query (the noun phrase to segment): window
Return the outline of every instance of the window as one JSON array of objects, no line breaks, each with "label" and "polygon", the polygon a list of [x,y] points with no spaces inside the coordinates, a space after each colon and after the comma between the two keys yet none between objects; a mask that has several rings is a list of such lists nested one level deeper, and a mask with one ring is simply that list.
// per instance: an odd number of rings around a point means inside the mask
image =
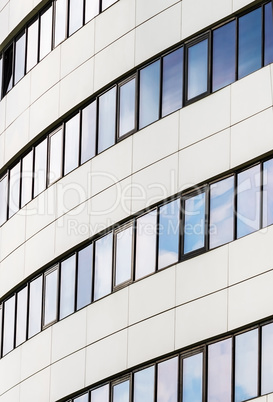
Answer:
[{"label": "window", "polygon": [[34,174],[34,197],[40,193],[46,188],[47,156],[47,138],[35,147],[35,153]]},{"label": "window", "polygon": [[105,9],[109,7],[117,1],[118,0],[102,0],[102,11],[106,10]]},{"label": "window", "polygon": [[3,58],[1,54],[0,57],[0,101],[2,97],[2,83],[3,79],[2,75],[3,65]]},{"label": "window", "polygon": [[155,272],[156,254],[156,240],[157,228],[156,230],[157,222],[157,212],[158,211],[154,210],[150,212],[137,219],[136,246],[135,278],[135,279],[139,279],[154,272]]},{"label": "window", "polygon": [[163,57],[163,71],[162,94],[162,115],[163,117],[182,107],[183,75],[183,48],[180,48],[175,51]]},{"label": "window", "polygon": [[61,264],[60,290],[60,308],[59,319],[62,319],[71,314],[75,311],[75,290],[76,268],[76,256],[75,254],[65,260]]},{"label": "window", "polygon": [[205,244],[205,210],[206,212],[205,203],[205,193],[204,191],[192,196],[185,199],[184,204],[184,215],[185,213],[184,222],[184,254],[192,252],[196,250],[204,248]]},{"label": "window", "polygon": [[239,18],[238,22],[239,24],[239,38],[238,67],[238,77],[239,79],[247,75],[260,68],[261,68],[262,56],[262,28],[261,23],[262,19],[261,10],[261,6],[255,10]]},{"label": "window", "polygon": [[94,300],[97,300],[106,295],[110,293],[112,289],[112,251],[113,235],[111,231],[109,234],[101,238],[95,242],[95,273],[94,296]]},{"label": "window", "polygon": [[100,2],[99,0],[85,0],[85,23],[86,23],[99,14],[99,10]]},{"label": "window", "polygon": [[265,227],[272,224],[273,222],[273,159],[271,159],[263,163],[263,227]]},{"label": "window", "polygon": [[9,218],[13,216],[19,209],[20,186],[20,162],[18,162],[11,170],[10,168],[9,177]]},{"label": "window", "polygon": [[116,115],[116,86],[99,97],[99,115],[98,138],[98,154],[111,146],[115,143],[115,137]]},{"label": "window", "polygon": [[96,101],[93,102],[82,110],[82,114],[81,137],[81,165],[85,162],[95,156],[96,152],[96,108]]},{"label": "window", "polygon": [[159,60],[142,69],[140,71],[139,106],[139,127],[140,129],[159,119],[159,110],[160,88],[160,62]]},{"label": "window", "polygon": [[85,394],[73,399],[73,402],[88,402],[89,400],[89,398],[88,393],[85,393]]},{"label": "window", "polygon": [[208,85],[208,40],[207,38],[192,45],[187,48],[187,100],[191,100],[195,98],[200,95],[205,94],[209,90]]},{"label": "window", "polygon": [[91,391],[91,402],[109,402],[109,386],[108,384]]},{"label": "window", "polygon": [[230,84],[235,81],[236,77],[236,22],[235,20],[218,28],[213,31],[213,45],[212,78],[212,90],[215,91],[225,86]]},{"label": "window", "polygon": [[117,286],[123,283],[129,282],[132,278],[133,249],[133,226],[131,222],[127,227],[120,229],[115,232],[115,275],[114,286]]},{"label": "window", "polygon": [[55,3],[55,12],[54,37],[54,42],[55,46],[56,46],[62,42],[66,37],[67,27],[67,0],[56,0]]},{"label": "window", "polygon": [[33,151],[30,151],[26,156],[22,158],[21,189],[21,208],[29,202],[32,198],[32,192],[33,170]]},{"label": "window", "polygon": [[77,283],[77,310],[91,303],[92,299],[92,284],[93,278],[92,280],[93,260],[93,244],[91,244],[78,252],[78,260]]},{"label": "window", "polygon": [[79,143],[80,137],[79,139],[80,133],[80,115],[79,113],[65,123],[65,139],[64,162],[64,174],[67,174],[79,166]]},{"label": "window", "polygon": [[40,39],[39,56],[39,60],[43,59],[52,49],[52,5],[41,15],[40,20]]},{"label": "window", "polygon": [[8,181],[8,177],[6,173],[0,180],[0,225],[2,225],[7,219],[7,195]]},{"label": "window", "polygon": [[82,27],[83,23],[83,0],[69,0],[69,36],[71,35],[81,27]]},{"label": "window", "polygon": [[272,3],[270,2],[264,5],[264,65],[266,65],[273,62],[273,34]]},{"label": "window", "polygon": [[42,275],[36,279],[30,282],[29,305],[29,311],[28,334],[28,339],[41,331],[42,306],[42,295],[43,279]]},{"label": "window", "polygon": [[4,311],[3,332],[3,344],[2,355],[4,356],[14,348],[14,335],[15,327],[14,329],[15,317],[15,295],[11,297],[11,298],[4,302]]},{"label": "window", "polygon": [[39,30],[38,23],[38,19],[37,19],[28,27],[27,32],[27,51],[26,70],[27,72],[33,68],[37,63],[38,59],[38,28]]},{"label": "window", "polygon": [[3,97],[12,87],[13,75],[13,44],[8,47],[8,49],[4,52],[3,59],[3,77],[2,88],[3,94],[2,92]]},{"label": "window", "polygon": [[273,385],[272,381],[273,375],[273,324],[269,324],[262,327],[262,349],[261,372],[261,394],[265,394],[273,392]]},{"label": "window", "polygon": [[17,293],[17,298],[16,327],[16,346],[17,346],[21,344],[26,340],[27,330],[27,321],[28,299],[28,288],[26,285],[22,290]]},{"label": "window", "polygon": [[119,86],[119,129],[118,136],[121,137],[126,134],[130,133],[136,129],[136,80],[137,79],[133,78],[128,81],[124,83]]},{"label": "window", "polygon": [[113,402],[129,402],[130,398],[130,384],[129,380],[127,380],[114,385],[113,388]]},{"label": "window", "polygon": [[[178,380],[178,358],[174,356],[174,358],[164,361],[158,364],[157,383],[157,402],[166,402],[164,401],[172,402],[177,402]],[[191,402],[194,400],[192,398]]]},{"label": "window", "polygon": [[25,54],[26,38],[25,31],[20,37],[16,39],[15,44],[15,63],[14,80],[14,84],[15,84],[24,76],[25,72]]},{"label": "window", "polygon": [[58,265],[57,265],[45,272],[44,277],[44,307],[43,326],[46,326],[54,322],[56,322],[57,318],[57,312],[58,290]]},{"label": "window", "polygon": [[182,360],[182,367],[183,373],[182,384],[183,388],[182,390],[183,398],[183,402],[190,402],[195,401],[202,402],[203,384],[203,353],[199,353],[194,355],[187,357]]},{"label": "window", "polygon": [[49,163],[48,182],[49,186],[53,183],[61,177],[62,177],[62,166],[63,144],[63,132],[62,128],[56,132],[49,136]]},{"label": "window", "polygon": [[154,366],[152,366],[145,369],[139,371],[134,374],[134,402],[154,402],[154,389],[155,375],[155,371]]}]

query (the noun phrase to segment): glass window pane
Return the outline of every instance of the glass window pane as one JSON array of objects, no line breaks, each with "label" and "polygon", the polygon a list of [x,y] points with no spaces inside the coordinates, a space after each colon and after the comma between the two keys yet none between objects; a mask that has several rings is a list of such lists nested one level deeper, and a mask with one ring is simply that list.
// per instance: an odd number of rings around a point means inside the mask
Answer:
[{"label": "glass window pane", "polygon": [[174,111],[182,107],[183,75],[183,48],[181,48],[163,57],[163,76],[162,99],[162,116],[165,116]]},{"label": "glass window pane", "polygon": [[231,391],[232,383],[232,340],[231,338],[209,345],[208,350],[208,402],[215,402],[219,401],[224,402],[231,402],[231,398],[232,390]]},{"label": "glass window pane", "polygon": [[76,263],[76,256],[75,254],[70,257],[61,263],[60,296],[60,311],[59,318],[61,319],[69,315],[74,312],[75,298],[75,285]]},{"label": "glass window pane", "polygon": [[0,183],[0,225],[2,225],[7,219],[7,196],[8,182],[8,178],[7,174],[1,178]]},{"label": "glass window pane", "polygon": [[141,278],[155,271],[156,255],[156,244],[157,222],[157,212],[158,211],[154,210],[149,213],[137,219],[136,250],[136,256],[135,279]]},{"label": "glass window pane", "polygon": [[30,283],[29,307],[29,313],[28,334],[28,338],[29,338],[41,331],[41,325],[42,303],[42,290],[43,278],[44,277],[40,276],[39,277]]},{"label": "glass window pane", "polygon": [[32,198],[32,187],[33,171],[32,173],[33,167],[33,151],[30,151],[22,160],[22,181],[21,186],[22,184],[21,193],[21,207],[22,207],[28,203]]},{"label": "glass window pane", "polygon": [[103,386],[91,391],[91,402],[109,402],[109,385],[107,384]]},{"label": "glass window pane", "polygon": [[265,227],[272,224],[273,222],[273,159],[270,159],[263,164],[263,227]]},{"label": "glass window pane", "polygon": [[200,353],[183,359],[183,402],[202,402],[203,374],[203,353]]},{"label": "glass window pane", "polygon": [[15,74],[14,82],[15,84],[24,76],[25,68],[25,55],[26,37],[25,33],[22,35],[16,40],[15,45],[15,70],[14,74]]},{"label": "glass window pane", "polygon": [[0,57],[0,100],[2,97],[2,78],[3,62],[3,58],[1,54]]},{"label": "glass window pane", "polygon": [[265,34],[264,41],[264,65],[266,65],[273,62],[273,28],[272,7],[272,3],[270,2],[264,6],[264,36]]},{"label": "glass window pane", "polygon": [[85,23],[86,23],[99,14],[99,0],[85,0]]},{"label": "glass window pane", "polygon": [[177,402],[178,378],[178,358],[177,357],[170,359],[158,364],[157,385],[157,402]]},{"label": "glass window pane", "polygon": [[61,129],[52,135],[49,136],[49,164],[48,181],[49,185],[50,185],[60,178],[62,175],[62,165],[63,143],[63,134],[62,127]]},{"label": "glass window pane", "polygon": [[95,276],[94,297],[94,301],[110,293],[111,292],[112,276],[112,249],[113,237],[112,232],[107,235],[96,241],[95,246]]},{"label": "glass window pane", "polygon": [[145,369],[139,371],[134,374],[134,402],[154,402],[154,366],[152,366]]},{"label": "glass window pane", "polygon": [[213,31],[213,59],[212,66],[213,70],[212,75],[212,80],[213,92],[225,86],[230,84],[235,81],[236,61],[236,21],[232,21],[226,24],[219,28]]},{"label": "glass window pane", "polygon": [[205,246],[205,192],[196,195],[185,200],[185,210],[184,212],[185,216],[184,231],[184,254],[197,250]]},{"label": "glass window pane", "polygon": [[99,116],[98,139],[98,153],[103,151],[115,143],[115,136],[116,114],[116,86],[99,97]]},{"label": "glass window pane", "polygon": [[269,324],[262,327],[262,351],[261,374],[261,394],[265,394],[273,392],[273,384],[272,380],[273,376],[273,324]]},{"label": "glass window pane", "polygon": [[155,121],[159,119],[159,109],[160,87],[160,62],[159,60],[155,62],[144,68],[140,71],[139,108],[139,127],[140,129]]},{"label": "glass window pane", "polygon": [[82,164],[91,158],[95,156],[96,148],[96,100],[82,110],[82,116],[81,139],[81,164]]},{"label": "glass window pane", "polygon": [[257,165],[238,174],[237,215],[237,237],[239,238],[243,236],[253,232],[259,229],[260,225],[260,165]]},{"label": "glass window pane", "polygon": [[131,225],[125,229],[115,233],[115,286],[119,285],[125,282],[130,280],[132,276],[132,258],[133,236],[133,226]]},{"label": "glass window pane", "polygon": [[26,340],[27,326],[27,306],[28,292],[28,288],[26,285],[22,290],[17,293],[17,306],[16,327],[16,346],[20,345],[21,344]]},{"label": "glass window pane", "polygon": [[13,74],[13,45],[12,45],[4,52],[3,63],[3,96],[12,88]]},{"label": "glass window pane", "polygon": [[208,39],[206,39],[188,48],[188,76],[187,99],[189,100],[208,91]]},{"label": "glass window pane", "polygon": [[159,243],[158,250],[158,270],[172,264],[178,261],[179,249],[179,226],[180,200],[178,199],[160,207],[159,213]]},{"label": "glass window pane", "polygon": [[20,163],[19,161],[11,170],[10,168],[9,177],[9,217],[13,216],[19,209],[19,205],[20,187]]},{"label": "glass window pane", "polygon": [[67,174],[77,167],[79,166],[79,147],[80,125],[80,121],[79,117],[80,117],[79,113],[65,123],[65,136],[64,167],[64,174]]},{"label": "glass window pane", "polygon": [[83,0],[69,0],[69,36],[71,35],[81,27],[82,27],[83,23]]},{"label": "glass window pane", "polygon": [[116,2],[118,0],[102,0],[102,11],[103,11],[110,6]]},{"label": "glass window pane", "polygon": [[[0,345],[2,345],[2,329],[3,313],[3,304],[4,303],[0,304]],[[1,355],[1,347],[0,349],[0,357]]]},{"label": "glass window pane", "polygon": [[37,19],[28,27],[27,34],[27,51],[26,70],[27,72],[31,69],[37,64],[38,50],[38,19]]},{"label": "glass window pane", "polygon": [[55,46],[56,46],[63,41],[66,37],[66,31],[67,11],[67,0],[56,0],[55,3],[55,33],[54,31],[55,36],[54,40]]},{"label": "glass window pane", "polygon": [[85,394],[73,399],[73,402],[87,402],[89,401],[88,397],[88,393],[85,393]]},{"label": "glass window pane", "polygon": [[91,303],[92,297],[92,280],[93,258],[93,244],[91,244],[78,252],[78,271],[77,276],[78,274],[77,287],[77,310]]},{"label": "glass window pane", "polygon": [[113,386],[113,402],[129,402],[129,398],[130,384],[129,380],[122,382]]},{"label": "glass window pane", "polygon": [[134,78],[119,87],[119,138],[126,134],[135,129],[136,123],[136,79]]},{"label": "glass window pane", "polygon": [[35,147],[35,154],[34,175],[34,197],[43,191],[46,187],[46,182],[47,170],[46,172],[47,164],[47,138],[40,143],[40,144]]},{"label": "glass window pane", "polygon": [[3,356],[7,354],[9,352],[14,348],[14,341],[15,319],[15,295],[12,297],[4,302],[4,312],[3,333],[3,350],[2,352]]},{"label": "glass window pane", "polygon": [[257,396],[258,388],[258,329],[256,329],[239,335],[235,337],[235,402],[240,402]]},{"label": "glass window pane", "polygon": [[239,42],[238,65],[238,77],[239,79],[253,72],[261,67],[262,45],[261,7],[239,18]]},{"label": "glass window pane", "polygon": [[210,186],[210,236],[209,238],[210,242],[210,249],[226,243],[232,241],[234,236],[234,177],[232,176],[230,177],[215,183]]},{"label": "glass window pane", "polygon": [[40,43],[39,56],[39,60],[43,59],[51,50],[52,48],[52,6],[51,6],[41,15],[40,20]]},{"label": "glass window pane", "polygon": [[45,326],[57,320],[57,310],[58,288],[58,266],[56,266],[53,271],[51,268],[50,271],[45,273],[44,282],[44,321],[43,325]]}]

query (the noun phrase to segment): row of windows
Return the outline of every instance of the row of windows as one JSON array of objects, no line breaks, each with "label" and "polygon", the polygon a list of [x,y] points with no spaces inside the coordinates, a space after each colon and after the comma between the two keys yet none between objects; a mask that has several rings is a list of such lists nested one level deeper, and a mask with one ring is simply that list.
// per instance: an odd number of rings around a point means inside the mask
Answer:
[{"label": "row of windows", "polygon": [[[185,46],[177,49],[139,70],[125,81],[114,86],[99,96],[35,146],[18,162],[3,175],[0,181],[0,225],[41,192],[57,180],[88,160],[108,148],[127,135],[182,107],[183,66],[186,61],[186,74],[187,101],[208,91],[209,56],[208,49],[212,48],[213,90],[218,89],[234,81],[236,68],[235,58],[236,48],[236,30],[239,39],[238,68],[240,77],[260,67],[263,59],[265,64],[273,60],[273,41],[272,6],[270,2],[218,28]],[[256,25],[259,32],[264,33],[264,43],[257,32]],[[259,38],[260,47],[252,45]],[[259,55],[260,62],[254,62]],[[262,21],[264,21],[264,31],[262,31]],[[262,57],[262,47],[264,51],[264,57]],[[187,55],[183,61],[183,54]]]},{"label": "row of windows", "polygon": [[173,357],[139,369],[119,378],[83,393],[66,402],[181,402],[242,402],[258,396],[273,392],[273,323],[268,324],[210,343],[193,350],[185,351]]},{"label": "row of windows", "polygon": [[105,234],[99,236],[86,246],[48,269],[0,304],[2,312],[0,323],[2,327],[2,357],[26,340],[39,332],[44,328],[120,288],[173,264],[219,246],[246,235],[273,223],[273,159],[269,159],[189,192],[152,208],[147,212],[116,226]]},{"label": "row of windows", "polygon": [[0,57],[0,80],[2,83],[0,95],[2,97],[27,73],[55,47],[68,37],[101,12],[118,0],[52,0],[50,4],[37,15],[30,24],[26,26],[8,47],[4,51]]}]

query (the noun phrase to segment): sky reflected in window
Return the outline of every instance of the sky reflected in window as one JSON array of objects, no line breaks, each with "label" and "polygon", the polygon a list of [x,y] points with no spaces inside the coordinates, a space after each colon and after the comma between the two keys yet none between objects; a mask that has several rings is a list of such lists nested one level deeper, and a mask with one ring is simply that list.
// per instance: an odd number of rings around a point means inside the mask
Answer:
[{"label": "sky reflected in window", "polygon": [[140,70],[139,110],[139,127],[140,129],[155,121],[159,119],[159,108],[160,86],[160,62],[159,60]]},{"label": "sky reflected in window", "polygon": [[264,65],[266,65],[273,62],[273,29],[272,6],[272,2],[268,2],[264,7],[264,59]]},{"label": "sky reflected in window", "polygon": [[130,383],[128,379],[127,381],[125,381],[113,386],[113,402],[129,402],[129,398],[130,398],[129,394],[130,388]]},{"label": "sky reflected in window", "polygon": [[132,259],[133,237],[133,227],[132,225],[121,231],[115,232],[115,286],[119,285],[131,279],[132,275]]},{"label": "sky reflected in window", "polygon": [[174,358],[164,361],[158,364],[157,383],[157,402],[177,402],[177,392],[178,370],[178,358],[174,356]]},{"label": "sky reflected in window", "polygon": [[263,227],[265,227],[273,223],[273,159],[271,159],[263,163]]},{"label": "sky reflected in window", "polygon": [[154,365],[143,370],[138,371],[134,375],[134,402],[154,402]]},{"label": "sky reflected in window", "polygon": [[205,192],[203,192],[185,200],[185,207],[184,239],[184,254],[191,252],[204,247],[205,243]]},{"label": "sky reflected in window", "polygon": [[272,382],[273,376],[273,324],[269,324],[262,327],[262,356],[261,369],[262,373],[261,378],[261,394],[265,394],[273,392],[273,380]]},{"label": "sky reflected in window", "polygon": [[203,368],[203,355],[204,354],[200,353],[183,359],[183,402],[202,402],[202,380],[203,372],[202,374]]},{"label": "sky reflected in window", "polygon": [[194,45],[193,45],[188,48],[188,78],[187,99],[189,100],[195,97],[204,93],[208,90],[208,40],[206,39]]},{"label": "sky reflected in window", "polygon": [[182,101],[183,79],[183,48],[181,48],[163,57],[163,71],[162,94],[162,115],[163,117],[176,110],[182,107]]},{"label": "sky reflected in window", "polygon": [[112,286],[112,255],[113,239],[113,235],[111,231],[109,234],[103,237],[95,242],[95,274],[94,297],[94,301],[110,293]]},{"label": "sky reflected in window", "polygon": [[119,137],[124,135],[135,129],[136,121],[136,79],[134,78],[129,81],[121,86],[120,85],[119,92]]}]

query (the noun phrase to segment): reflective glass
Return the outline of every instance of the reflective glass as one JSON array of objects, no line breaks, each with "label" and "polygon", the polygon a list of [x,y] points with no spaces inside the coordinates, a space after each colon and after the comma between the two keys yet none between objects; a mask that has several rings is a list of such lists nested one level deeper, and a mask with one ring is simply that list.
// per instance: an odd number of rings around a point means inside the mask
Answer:
[{"label": "reflective glass", "polygon": [[232,176],[210,185],[210,234],[209,238],[210,248],[213,248],[226,243],[232,241],[234,236],[234,177]]},{"label": "reflective glass", "polygon": [[7,196],[8,182],[8,178],[7,174],[1,178],[0,183],[0,225],[2,225],[7,219]]},{"label": "reflective glass", "polygon": [[21,344],[26,340],[27,326],[27,306],[28,292],[28,288],[26,285],[22,290],[17,293],[17,303],[16,324],[16,346],[20,345]]},{"label": "reflective glass", "polygon": [[159,208],[159,235],[158,268],[160,269],[174,263],[178,261],[179,249],[179,226],[180,200],[178,199],[163,206]]},{"label": "reflective glass", "polygon": [[270,2],[264,6],[264,65],[266,65],[273,62],[273,28],[272,7],[272,3]]},{"label": "reflective glass", "polygon": [[85,23],[89,21],[97,15],[99,14],[99,0],[85,0]]},{"label": "reflective glass", "polygon": [[129,398],[130,384],[129,380],[122,382],[113,386],[113,402],[129,402]]},{"label": "reflective glass", "polygon": [[2,77],[3,63],[3,59],[0,55],[0,100],[2,97]]},{"label": "reflective glass", "polygon": [[181,48],[163,57],[163,71],[162,104],[162,116],[165,116],[174,111],[182,107],[182,101],[183,79],[183,48]]},{"label": "reflective glass", "polygon": [[215,91],[225,86],[230,84],[235,81],[236,67],[236,21],[234,20],[213,31],[213,50],[212,73],[212,90]]},{"label": "reflective glass", "polygon": [[160,88],[160,62],[159,60],[140,70],[140,78],[139,101],[139,127],[140,129],[155,121],[159,119],[159,110]]},{"label": "reflective glass", "polygon": [[205,243],[205,192],[203,192],[185,200],[185,208],[184,215],[185,213],[184,234],[184,254],[188,253],[204,247]]},{"label": "reflective glass", "polygon": [[40,20],[40,39],[39,56],[39,60],[43,59],[51,50],[52,48],[52,6],[51,6],[41,15]]},{"label": "reflective glass", "polygon": [[9,177],[9,217],[13,216],[19,209],[20,186],[20,162],[18,162],[11,170],[10,168]]},{"label": "reflective glass", "polygon": [[82,116],[81,139],[81,164],[82,164],[91,158],[95,156],[96,148],[96,100],[82,110]]},{"label": "reflective glass", "polygon": [[22,167],[21,198],[21,207],[22,207],[28,203],[32,198],[32,190],[33,168],[33,151],[30,151],[26,156],[22,158]]},{"label": "reflective glass", "polygon": [[132,225],[121,231],[115,232],[115,286],[119,285],[131,279],[132,273],[132,258],[133,236],[133,227]]},{"label": "reflective glass", "polygon": [[102,11],[103,11],[110,6],[116,2],[118,0],[102,0]]},{"label": "reflective glass", "polygon": [[273,324],[269,324],[262,327],[262,350],[261,373],[261,394],[265,394],[273,392],[273,384],[272,380],[273,376]]},{"label": "reflective glass", "polygon": [[225,340],[209,345],[208,350],[208,402],[231,402],[232,386],[232,339],[230,338]]},{"label": "reflective glass", "polygon": [[29,338],[41,331],[41,327],[42,305],[42,292],[43,278],[44,277],[40,276],[39,277],[30,283],[29,304],[29,311],[28,334],[28,338]]},{"label": "reflective glass", "polygon": [[239,38],[238,69],[238,77],[239,79],[253,72],[261,67],[262,55],[262,28],[261,24],[262,20],[261,11],[261,6],[259,8],[239,18]]},{"label": "reflective glass", "polygon": [[[2,345],[2,330],[3,314],[3,304],[4,303],[0,304],[0,345]],[[1,352],[0,354],[1,356]]]},{"label": "reflective glass", "polygon": [[44,281],[44,321],[43,325],[45,326],[57,320],[57,310],[58,276],[58,267],[57,265],[53,271],[51,268],[49,274],[47,271],[45,274]]},{"label": "reflective glass", "polygon": [[83,26],[83,0],[69,0],[69,36],[71,35],[81,27]]},{"label": "reflective glass", "polygon": [[12,88],[13,74],[13,45],[12,45],[4,52],[3,63],[3,84],[2,82],[3,88],[3,96]]},{"label": "reflective glass", "polygon": [[109,402],[109,386],[108,384],[91,391],[91,402]]},{"label": "reflective glass", "polygon": [[260,223],[260,165],[257,165],[242,172],[238,174],[237,201],[237,239],[243,236],[253,232],[259,229]]},{"label": "reflective glass", "polygon": [[164,361],[158,364],[157,383],[157,402],[177,402],[178,378],[178,358],[177,357]]},{"label": "reflective glass", "polygon": [[256,329],[242,334],[235,337],[235,402],[240,402],[257,396],[258,388],[258,329]]},{"label": "reflective glass", "polygon": [[25,55],[26,37],[25,33],[22,35],[16,40],[15,45],[15,66],[14,77],[14,81],[15,85],[24,75],[25,69]]},{"label": "reflective glass", "polygon": [[202,402],[202,391],[203,385],[202,381],[203,375],[203,355],[204,354],[200,353],[183,359],[183,402]]},{"label": "reflective glass", "polygon": [[55,3],[55,24],[54,29],[55,27],[54,34],[55,35],[54,42],[55,46],[56,46],[63,41],[66,37],[66,31],[67,11],[67,0],[56,0]]},{"label": "reflective glass", "polygon": [[148,213],[137,219],[136,258],[135,275],[135,279],[141,278],[155,271],[156,255],[156,237],[157,229],[156,231],[157,221],[157,212],[158,211],[154,210]]},{"label": "reflective glass", "polygon": [[76,263],[76,256],[75,254],[65,260],[61,264],[61,268],[60,291],[60,309],[59,318],[61,319],[69,315],[74,312],[75,299],[75,295]]},{"label": "reflective glass", "polygon": [[112,249],[113,237],[111,232],[109,234],[96,241],[95,246],[95,276],[94,297],[94,301],[110,293],[111,292],[112,276]]},{"label": "reflective glass", "polygon": [[14,342],[15,320],[15,296],[11,297],[11,298],[4,302],[4,312],[3,333],[3,344],[2,355],[4,356],[14,348]]},{"label": "reflective glass", "polygon": [[60,178],[62,175],[62,165],[63,143],[63,138],[62,129],[61,129],[55,133],[54,134],[49,136],[49,165],[48,180],[48,184],[50,185]]},{"label": "reflective glass", "polygon": [[47,138],[40,143],[40,144],[35,147],[35,154],[34,175],[34,197],[43,191],[46,187],[46,180],[47,174],[46,170],[47,166]]},{"label": "reflective glass", "polygon": [[115,143],[115,136],[116,114],[116,86],[99,97],[99,115],[98,138],[98,153],[103,151]]},{"label": "reflective glass", "polygon": [[27,34],[27,51],[26,70],[27,72],[31,69],[37,64],[38,50],[38,19],[37,19],[28,27]]},{"label": "reflective glass", "polygon": [[188,76],[187,99],[189,100],[201,94],[206,92],[208,89],[208,40],[206,39],[188,48]]},{"label": "reflective glass", "polygon": [[78,274],[77,281],[77,310],[91,303],[92,293],[92,279],[93,257],[93,244],[91,244],[78,252],[78,269],[77,276]]},{"label": "reflective glass", "polygon": [[85,394],[73,399],[73,402],[87,402],[89,401],[88,397],[88,393]]},{"label": "reflective glass", "polygon": [[154,379],[155,375],[154,370],[154,366],[152,366],[145,369],[139,371],[134,374],[134,402],[154,402]]},{"label": "reflective glass", "polygon": [[136,116],[136,78],[131,79],[131,80],[119,87],[119,137],[124,135],[135,129],[136,121],[135,122]]},{"label": "reflective glass", "polygon": [[273,159],[271,159],[263,163],[263,227],[265,227],[273,223]]}]

